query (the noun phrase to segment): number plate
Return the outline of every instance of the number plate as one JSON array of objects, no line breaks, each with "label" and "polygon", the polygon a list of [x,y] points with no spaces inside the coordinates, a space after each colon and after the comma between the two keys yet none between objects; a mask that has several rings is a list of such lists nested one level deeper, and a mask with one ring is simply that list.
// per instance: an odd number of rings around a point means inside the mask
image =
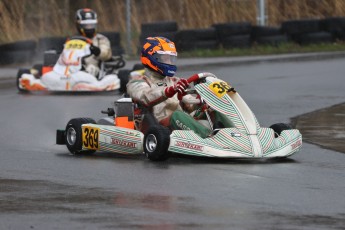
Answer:
[{"label": "number plate", "polygon": [[222,81],[220,81],[212,83],[209,87],[214,94],[218,97],[220,98],[224,96],[231,87],[226,82]]},{"label": "number plate", "polygon": [[99,149],[99,128],[92,127],[88,126],[83,126],[82,129],[82,135],[83,147],[88,149],[97,150]]},{"label": "number plate", "polygon": [[79,40],[71,40],[65,43],[65,49],[84,49],[84,47],[85,47],[87,43],[85,41]]}]

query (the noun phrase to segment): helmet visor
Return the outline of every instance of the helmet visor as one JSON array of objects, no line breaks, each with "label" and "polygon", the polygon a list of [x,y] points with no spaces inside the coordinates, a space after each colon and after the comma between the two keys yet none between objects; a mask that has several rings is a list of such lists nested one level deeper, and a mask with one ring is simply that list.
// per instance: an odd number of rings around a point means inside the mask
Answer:
[{"label": "helmet visor", "polygon": [[82,24],[79,26],[83,29],[89,30],[92,29],[96,29],[97,25],[98,24]]},{"label": "helmet visor", "polygon": [[177,55],[170,54],[166,54],[156,53],[152,56],[157,60],[157,62],[164,64],[172,65],[176,65]]},{"label": "helmet visor", "polygon": [[84,29],[96,29],[97,25],[97,20],[81,20],[80,22],[79,20],[80,27]]}]

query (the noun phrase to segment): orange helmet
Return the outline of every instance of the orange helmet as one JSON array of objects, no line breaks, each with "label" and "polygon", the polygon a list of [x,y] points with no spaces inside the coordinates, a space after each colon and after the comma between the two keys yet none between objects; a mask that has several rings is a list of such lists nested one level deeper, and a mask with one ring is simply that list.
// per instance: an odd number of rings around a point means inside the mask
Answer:
[{"label": "orange helmet", "polygon": [[90,9],[86,8],[82,9],[77,10],[75,17],[76,21],[76,26],[79,33],[84,36],[89,38],[93,38],[96,34],[98,20],[97,22],[97,13],[94,11]]},{"label": "orange helmet", "polygon": [[163,37],[147,37],[141,52],[141,61],[143,65],[162,75],[163,76],[167,76],[171,77],[175,75],[177,69],[176,64],[177,53],[174,43],[168,39]]}]

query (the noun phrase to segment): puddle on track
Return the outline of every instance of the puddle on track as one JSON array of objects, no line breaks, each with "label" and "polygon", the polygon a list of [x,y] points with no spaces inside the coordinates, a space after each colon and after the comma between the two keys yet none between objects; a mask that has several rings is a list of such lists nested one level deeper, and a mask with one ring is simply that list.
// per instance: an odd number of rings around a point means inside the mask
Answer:
[{"label": "puddle on track", "polygon": [[345,153],[345,103],[343,103],[309,113],[296,117],[292,119],[293,126],[300,130],[302,134],[304,141],[318,145],[325,148]]}]

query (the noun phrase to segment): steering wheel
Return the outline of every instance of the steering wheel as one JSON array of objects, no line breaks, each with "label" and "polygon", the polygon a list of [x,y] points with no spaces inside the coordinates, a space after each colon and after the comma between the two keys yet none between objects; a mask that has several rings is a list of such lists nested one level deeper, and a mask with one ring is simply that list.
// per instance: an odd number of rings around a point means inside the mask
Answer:
[{"label": "steering wheel", "polygon": [[[210,77],[217,78],[214,74],[206,72],[201,73],[195,74],[191,76],[187,79],[188,83],[193,83],[195,85],[199,84],[201,82],[207,78],[205,77]],[[185,89],[185,94],[197,94],[197,91],[194,89],[187,89],[186,91]],[[181,101],[184,95],[178,95],[178,99]]]},{"label": "steering wheel", "polygon": [[112,72],[116,69],[118,69],[124,67],[126,63],[125,60],[124,60],[122,55],[118,55],[120,56],[114,56],[109,60],[105,62],[104,61],[105,66],[110,68],[110,72]]},{"label": "steering wheel", "polygon": [[193,83],[194,85],[199,83],[203,80],[207,78],[205,77],[211,77],[218,78],[213,74],[208,72],[205,72],[201,73],[195,74],[191,76],[187,79],[188,83]]}]

